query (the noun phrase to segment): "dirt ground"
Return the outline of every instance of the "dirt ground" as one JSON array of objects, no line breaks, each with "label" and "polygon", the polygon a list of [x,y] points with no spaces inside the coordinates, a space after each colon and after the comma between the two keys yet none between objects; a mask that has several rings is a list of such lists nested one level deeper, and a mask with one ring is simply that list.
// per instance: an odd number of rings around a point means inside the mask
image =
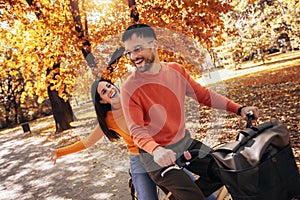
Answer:
[{"label": "dirt ground", "polygon": [[[35,123],[31,125],[32,134],[24,134],[20,128],[11,130],[2,131],[0,137],[0,144],[1,148],[0,155],[1,160],[0,171],[1,176],[0,195],[0,200],[21,200],[44,199],[53,200],[74,199],[78,200],[82,199],[130,199],[128,185],[128,176],[129,163],[126,150],[124,144],[112,144],[106,140],[99,141],[95,146],[83,152],[70,155],[58,159],[55,166],[51,163],[48,157],[48,149],[57,147],[58,143],[64,144],[60,141],[50,135],[36,136],[40,131],[43,128],[49,131],[53,126],[51,118],[41,124]],[[82,130],[76,128],[67,132],[62,138],[66,138],[70,143],[72,140],[72,135],[76,135],[81,131],[87,134],[88,130]]]},{"label": "dirt ground", "polygon": [[[52,116],[30,122],[31,133],[23,133],[22,127],[18,127],[11,129],[1,130],[0,133],[0,200],[30,200],[34,199],[57,200],[73,199],[78,200],[122,200],[131,199],[128,185],[129,173],[128,175],[129,162],[125,144],[121,141],[112,143],[105,139],[101,140],[93,147],[82,152],[65,156],[57,160],[57,164],[53,165],[48,157],[48,148],[55,148],[69,144],[88,135],[96,123],[93,109],[91,104],[87,104],[83,107],[74,110],[78,120],[73,124],[75,128],[64,132],[58,135],[54,135],[55,125]],[[196,130],[200,128],[196,123],[199,117],[196,110],[189,120],[193,123],[187,124],[187,128]]]}]

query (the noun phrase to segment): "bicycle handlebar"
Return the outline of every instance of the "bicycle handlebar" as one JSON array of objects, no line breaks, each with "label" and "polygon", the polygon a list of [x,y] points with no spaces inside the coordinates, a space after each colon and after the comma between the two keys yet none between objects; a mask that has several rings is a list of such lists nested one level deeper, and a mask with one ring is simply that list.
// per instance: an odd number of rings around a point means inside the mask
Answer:
[{"label": "bicycle handlebar", "polygon": [[[209,152],[202,151],[201,149],[195,149],[193,150],[188,150],[191,156],[191,159],[187,160],[183,154],[180,155],[175,162],[175,164],[167,167],[166,168],[161,174],[162,178],[163,177],[165,173],[173,169],[177,169],[178,170],[184,168],[190,164],[192,162],[198,158],[202,158],[206,156]],[[177,155],[179,155],[178,153]]]}]

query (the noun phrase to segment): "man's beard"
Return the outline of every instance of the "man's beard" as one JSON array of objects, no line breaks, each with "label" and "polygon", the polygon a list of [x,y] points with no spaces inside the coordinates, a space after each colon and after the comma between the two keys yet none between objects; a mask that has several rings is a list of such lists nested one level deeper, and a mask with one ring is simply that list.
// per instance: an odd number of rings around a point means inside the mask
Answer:
[{"label": "man's beard", "polygon": [[155,58],[154,54],[152,53],[150,58],[146,58],[148,59],[144,58],[145,65],[144,63],[144,66],[142,68],[138,67],[136,67],[138,71],[144,73],[142,72],[146,72],[149,71],[152,66],[153,66]]}]

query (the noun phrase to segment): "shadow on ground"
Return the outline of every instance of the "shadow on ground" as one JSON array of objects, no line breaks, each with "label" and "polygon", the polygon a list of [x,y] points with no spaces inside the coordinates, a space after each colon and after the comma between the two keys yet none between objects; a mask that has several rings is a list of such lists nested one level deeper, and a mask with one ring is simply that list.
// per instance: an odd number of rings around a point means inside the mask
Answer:
[{"label": "shadow on ground", "polygon": [[58,160],[55,167],[47,156],[47,149],[56,145],[53,143],[45,142],[45,138],[37,137],[27,137],[22,130],[17,130],[9,134],[0,134],[0,147],[1,145],[0,156],[1,161],[0,170],[1,177],[0,192],[0,199],[6,200],[15,199],[21,200],[32,199],[100,199],[129,199],[129,191],[127,181],[129,177],[128,172],[129,167],[128,163],[126,150],[123,149],[115,150],[115,145],[111,144],[106,140],[99,141],[96,146],[82,153],[77,153],[66,156]]}]

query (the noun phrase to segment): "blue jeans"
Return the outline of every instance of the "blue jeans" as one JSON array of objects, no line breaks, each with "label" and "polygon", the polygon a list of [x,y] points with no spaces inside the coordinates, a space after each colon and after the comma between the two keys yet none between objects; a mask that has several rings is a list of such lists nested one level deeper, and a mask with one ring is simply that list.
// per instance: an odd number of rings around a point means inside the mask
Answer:
[{"label": "blue jeans", "polygon": [[137,155],[130,155],[130,172],[131,170],[133,184],[137,193],[138,197],[139,200],[158,200],[156,185],[147,173],[142,164],[140,161],[140,157]]}]

